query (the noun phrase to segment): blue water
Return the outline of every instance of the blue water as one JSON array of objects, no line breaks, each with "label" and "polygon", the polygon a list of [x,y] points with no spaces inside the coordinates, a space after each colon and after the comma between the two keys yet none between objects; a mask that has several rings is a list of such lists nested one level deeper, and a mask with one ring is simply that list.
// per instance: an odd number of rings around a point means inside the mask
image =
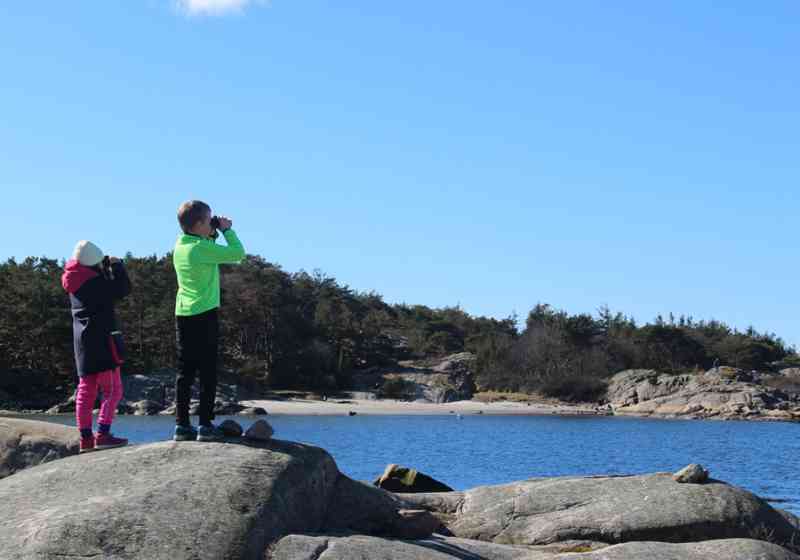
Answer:
[{"label": "blue water", "polygon": [[[645,473],[676,470],[694,461],[710,468],[712,477],[740,486],[775,502],[776,506],[800,514],[800,424],[780,423],[660,420],[607,417],[492,416],[469,415],[461,418],[449,416],[269,416],[276,438],[308,443],[324,448],[333,455],[341,471],[355,479],[371,480],[380,475],[389,462],[413,467],[459,490],[481,485],[503,483],[539,476]],[[172,417],[120,416],[115,422],[114,431],[137,444],[171,438],[173,424]],[[44,416],[37,419],[69,424],[75,423],[72,416]],[[246,428],[255,418],[230,416],[217,419],[233,418]]]}]

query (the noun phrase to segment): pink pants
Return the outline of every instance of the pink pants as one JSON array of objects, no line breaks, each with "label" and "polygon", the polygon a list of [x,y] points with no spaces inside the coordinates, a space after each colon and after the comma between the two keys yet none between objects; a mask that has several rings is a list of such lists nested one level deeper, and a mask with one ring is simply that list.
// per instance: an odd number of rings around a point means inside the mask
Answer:
[{"label": "pink pants", "polygon": [[92,429],[93,408],[97,396],[98,388],[102,393],[103,397],[98,420],[99,424],[111,425],[115,415],[117,406],[122,397],[123,393],[119,367],[114,369],[87,375],[80,378],[76,398],[76,417],[79,429]]}]

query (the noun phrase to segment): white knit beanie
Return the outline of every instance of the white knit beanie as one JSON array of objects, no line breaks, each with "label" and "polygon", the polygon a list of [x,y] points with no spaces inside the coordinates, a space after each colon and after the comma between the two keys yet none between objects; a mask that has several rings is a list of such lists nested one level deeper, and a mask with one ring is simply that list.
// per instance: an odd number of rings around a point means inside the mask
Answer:
[{"label": "white knit beanie", "polygon": [[91,242],[86,240],[82,240],[77,243],[73,252],[73,258],[78,261],[81,265],[88,266],[94,266],[100,263],[103,259],[104,255],[100,248]]}]

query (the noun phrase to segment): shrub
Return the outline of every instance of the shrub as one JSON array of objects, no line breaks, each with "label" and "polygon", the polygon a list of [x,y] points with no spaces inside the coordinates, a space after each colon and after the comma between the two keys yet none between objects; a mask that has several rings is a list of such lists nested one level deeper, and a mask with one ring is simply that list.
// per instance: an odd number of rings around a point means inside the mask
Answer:
[{"label": "shrub", "polygon": [[385,380],[378,392],[378,396],[381,398],[388,398],[401,399],[409,397],[413,393],[414,387],[413,383],[405,379],[398,377],[394,377]]},{"label": "shrub", "polygon": [[546,396],[563,400],[569,402],[586,402],[599,400],[605,393],[608,384],[603,380],[594,377],[580,376],[574,375],[565,377],[555,378],[545,381],[541,387],[540,391]]}]

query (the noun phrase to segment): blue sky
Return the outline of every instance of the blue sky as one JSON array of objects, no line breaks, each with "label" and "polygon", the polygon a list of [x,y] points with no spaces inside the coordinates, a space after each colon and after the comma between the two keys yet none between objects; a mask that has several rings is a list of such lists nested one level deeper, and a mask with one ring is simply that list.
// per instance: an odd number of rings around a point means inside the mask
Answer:
[{"label": "blue sky", "polygon": [[574,312],[594,312],[602,303],[645,322],[670,311],[775,332],[794,344],[800,343],[796,248],[800,159],[800,4],[795,1],[551,2],[361,2],[207,0],[141,0],[121,2],[7,2],[0,10],[0,176],[6,233],[0,245],[0,258],[33,256],[66,257],[77,239],[90,238],[111,254],[161,255],[170,250],[177,232],[175,210],[183,199],[201,198],[232,219],[247,249],[291,271],[320,269],[356,289],[378,291],[390,302],[420,303],[436,307],[459,304],[469,313],[504,317],[515,311],[523,318],[538,301]]}]

